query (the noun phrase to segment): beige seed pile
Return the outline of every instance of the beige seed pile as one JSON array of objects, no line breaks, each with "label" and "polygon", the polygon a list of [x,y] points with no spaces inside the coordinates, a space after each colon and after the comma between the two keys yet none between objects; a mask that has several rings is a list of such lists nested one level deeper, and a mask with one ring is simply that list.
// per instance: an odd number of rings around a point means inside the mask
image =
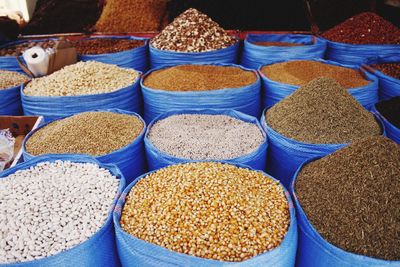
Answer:
[{"label": "beige seed pile", "polygon": [[0,90],[2,89],[6,89],[14,87],[20,85],[29,80],[30,79],[26,76],[16,72],[3,70],[0,70]]},{"label": "beige seed pile", "polygon": [[136,116],[106,112],[85,112],[60,120],[51,123],[39,130],[30,137],[26,144],[26,148],[27,152],[33,155],[74,153],[87,154],[95,156],[105,155],[128,145],[142,132],[144,125]]},{"label": "beige seed pile", "polygon": [[24,91],[25,95],[36,96],[73,96],[91,94],[97,94],[113,92],[126,87],[134,83],[139,78],[139,73],[132,69],[121,68],[115,65],[92,61],[88,61],[86,62],[79,62],[75,64],[67,66],[60,70],[50,75],[35,79],[28,83]]},{"label": "beige seed pile", "polygon": [[287,200],[282,186],[277,182],[259,172],[237,167],[232,165],[212,162],[200,162],[175,165],[161,169],[141,179],[131,190],[127,197],[121,219],[121,225],[124,230],[138,238],[174,251],[204,258],[233,262],[242,261],[275,248],[280,245],[288,229],[290,222],[290,216]]}]

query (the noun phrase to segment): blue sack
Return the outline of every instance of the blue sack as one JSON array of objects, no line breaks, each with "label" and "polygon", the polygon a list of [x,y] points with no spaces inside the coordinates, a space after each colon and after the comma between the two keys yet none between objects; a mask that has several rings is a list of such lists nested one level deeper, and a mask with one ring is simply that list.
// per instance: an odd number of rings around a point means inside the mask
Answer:
[{"label": "blue sack", "polygon": [[[285,187],[289,188],[290,186],[293,175],[300,165],[306,160],[319,156],[324,156],[348,145],[349,144],[311,144],[300,142],[282,135],[270,127],[266,122],[266,118],[265,116],[267,109],[265,109],[261,118],[261,123],[265,130],[269,141],[267,156],[267,173],[268,173],[282,182]],[[375,116],[376,119],[381,126],[382,130],[382,135],[386,136],[385,128],[380,119],[381,118]]]},{"label": "blue sack", "polygon": [[[257,69],[261,66],[277,62],[298,59],[296,60],[306,59],[323,58],[326,50],[326,41],[312,35],[296,34],[248,34],[245,40],[241,60],[241,65],[248,68]],[[262,46],[253,43],[256,42],[285,42],[299,44],[303,44],[303,46],[288,47],[272,46]]]},{"label": "blue sack", "polygon": [[362,65],[365,69],[378,78],[379,84],[379,99],[380,101],[389,99],[396,96],[400,96],[400,80],[393,77],[387,75],[379,71],[368,65],[372,64],[391,63],[400,63],[400,52],[395,55],[378,57],[371,58],[366,60],[366,65]]},{"label": "blue sack", "polygon": [[146,41],[144,45],[136,48],[124,51],[112,53],[97,54],[93,55],[79,55],[79,61],[96,61],[105,63],[109,64],[113,64],[123,68],[132,68],[136,70],[142,71],[147,71],[148,67],[148,39],[129,36],[97,36],[95,37],[88,38],[84,40],[101,39],[118,39],[137,40],[141,40]]},{"label": "blue sack", "polygon": [[0,90],[0,115],[9,115],[18,116],[23,114],[21,102],[20,92],[22,84],[18,86],[13,87],[6,89]]},{"label": "blue sack", "polygon": [[[353,69],[359,71],[364,77],[366,79],[370,81],[368,85],[347,90],[357,101],[367,109],[371,109],[374,104],[378,101],[378,79],[373,75],[359,67],[340,64],[332,61],[328,61],[320,59],[314,59],[311,61],[315,61],[332,65],[344,67]],[[274,81],[265,76],[261,71],[262,65],[258,71],[261,78],[263,91],[263,102],[264,108],[271,106],[290,95],[300,87],[294,85],[286,84]]]},{"label": "blue sack", "polygon": [[189,64],[208,63],[212,64],[215,63],[220,63],[235,64],[237,63],[240,45],[239,40],[235,44],[226,48],[212,51],[204,52],[179,52],[164,50],[157,49],[149,45],[150,56],[150,60],[151,68],[158,68],[166,66],[185,64]]},{"label": "blue sack", "polygon": [[383,45],[369,44],[350,44],[334,42],[327,40],[326,58],[333,61],[345,64],[354,65],[362,65],[365,61],[365,59],[378,56],[386,56],[398,53],[400,45],[392,44]]},{"label": "blue sack", "polygon": [[[111,211],[103,226],[92,236],[84,242],[72,248],[48,257],[40,259],[21,263],[5,264],[0,266],[25,267],[47,267],[56,266],[73,267],[80,266],[84,267],[101,266],[120,266],[117,253],[113,222],[112,221],[112,214]],[[115,176],[120,179],[118,191],[112,205],[112,211],[125,185],[125,178],[116,166],[101,163],[91,157],[80,155],[64,154],[66,155],[46,155],[37,157],[27,162],[22,163],[10,169],[4,171],[0,173],[0,177],[3,178],[12,174],[19,170],[27,169],[32,166],[34,166],[41,162],[52,162],[59,160],[81,163],[92,163],[108,170]]]},{"label": "blue sack", "polygon": [[[143,175],[137,179],[126,188],[119,199],[114,211],[113,217],[116,234],[118,252],[122,265],[126,267],[131,266],[135,266],[148,267],[152,266],[156,267],[161,266],[165,267],[180,266],[190,267],[205,266],[264,266],[285,267],[290,267],[294,266],[297,246],[297,225],[294,207],[289,193],[284,189],[289,203],[290,217],[290,225],[288,231],[281,244],[276,248],[270,251],[261,254],[242,262],[225,262],[216,260],[206,259],[172,251],[157,245],[152,244],[137,238],[129,234],[122,229],[120,223],[121,213],[125,203],[125,199],[131,189],[138,181],[154,171]],[[247,166],[236,164],[232,164],[239,167],[248,168]],[[263,171],[258,171],[265,175]]]},{"label": "blue sack", "polygon": [[391,123],[382,115],[380,113],[376,108],[376,106],[375,105],[371,111],[372,112],[378,117],[380,118],[384,126],[386,132],[386,136],[397,143],[398,144],[400,144],[400,129]]},{"label": "blue sack", "polygon": [[[120,114],[124,114],[134,116],[138,118],[142,122],[144,127],[139,136],[135,138],[133,142],[124,147],[105,155],[94,157],[100,162],[106,164],[113,164],[117,166],[123,174],[125,178],[127,183],[131,182],[137,177],[147,171],[147,167],[143,142],[144,134],[146,130],[146,125],[142,118],[137,113],[116,109],[105,109],[101,110],[94,110],[97,112],[110,112]],[[25,161],[38,157],[30,154],[26,151],[26,144],[30,137],[38,131],[47,126],[50,123],[46,123],[28,134],[25,138],[22,145],[24,162]],[[63,119],[72,116],[71,115],[58,119]]]},{"label": "blue sack", "polygon": [[152,144],[148,137],[149,132],[152,126],[158,121],[177,114],[199,114],[222,115],[228,116],[250,123],[256,124],[264,136],[265,140],[256,150],[249,154],[227,160],[223,159],[224,161],[235,165],[236,163],[246,165],[254,169],[265,171],[266,166],[266,162],[268,141],[265,133],[260,123],[256,118],[237,111],[231,110],[198,109],[193,109],[191,110],[173,110],[162,114],[152,121],[146,131],[144,141],[149,170],[154,170],[174,164],[186,162],[197,162],[201,160],[193,160],[175,157],[176,156],[169,155],[161,151]]},{"label": "blue sack", "polygon": [[141,82],[142,91],[144,103],[144,118],[147,123],[149,123],[159,115],[173,109],[233,109],[255,117],[258,117],[261,111],[260,101],[261,85],[260,79],[256,71],[248,69],[238,65],[230,64],[208,64],[206,65],[238,67],[244,70],[254,72],[257,76],[256,82],[247,86],[236,88],[228,88],[216,90],[204,91],[171,91],[154,89],[144,86],[143,81],[151,72],[168,67],[163,67],[150,70],[142,77]]},{"label": "blue sack", "polygon": [[307,164],[312,161],[319,159],[321,157],[317,157],[305,161],[298,169],[294,175],[291,185],[290,190],[296,208],[299,233],[298,254],[297,252],[296,265],[298,267],[317,267],[321,266],[328,267],[338,267],[336,266],[351,267],[361,266],[368,267],[391,267],[400,266],[400,261],[389,261],[356,254],[346,251],[331,244],[320,235],[308,219],[300,204],[295,192],[295,181],[302,168]]},{"label": "blue sack", "polygon": [[100,109],[118,109],[135,112],[142,115],[142,100],[140,88],[140,75],[135,82],[131,85],[113,92],[97,94],[73,96],[29,96],[24,93],[24,87],[21,88],[21,97],[23,110],[25,115],[42,115],[47,123],[56,119],[78,113]]}]

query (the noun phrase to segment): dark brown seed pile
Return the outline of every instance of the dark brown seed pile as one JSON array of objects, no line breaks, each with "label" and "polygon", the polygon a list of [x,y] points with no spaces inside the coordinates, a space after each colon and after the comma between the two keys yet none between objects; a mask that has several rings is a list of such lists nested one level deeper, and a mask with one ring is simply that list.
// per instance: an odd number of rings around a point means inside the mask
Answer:
[{"label": "dark brown seed pile", "polygon": [[72,42],[76,49],[78,54],[85,55],[95,54],[112,53],[119,52],[136,48],[144,45],[145,42],[141,40],[117,39],[105,38],[97,38],[93,39],[87,39],[77,40]]},{"label": "dark brown seed pile", "polygon": [[18,56],[22,55],[24,51],[30,48],[35,46],[39,46],[43,48],[43,49],[55,47],[55,41],[53,40],[47,40],[45,41],[36,42],[30,41],[24,42],[20,44],[13,46],[11,46],[0,49],[0,56]]},{"label": "dark brown seed pile", "polygon": [[279,102],[267,111],[266,118],[269,125],[275,130],[286,137],[294,139],[301,142],[330,144],[341,143],[349,143],[364,137],[381,134],[381,130],[373,115],[362,107],[350,94],[333,79],[325,78],[317,78],[306,85],[301,87],[288,97]]},{"label": "dark brown seed pile", "polygon": [[387,119],[387,120],[398,128],[400,129],[400,96],[398,96],[385,101],[380,102],[376,104],[376,108],[383,117]]},{"label": "dark brown seed pile", "polygon": [[400,79],[400,63],[384,63],[382,64],[378,64],[370,65],[374,68],[378,70],[387,75],[397,79]]},{"label": "dark brown seed pile", "polygon": [[231,37],[228,33],[209,17],[193,8],[190,8],[180,15],[159,34],[152,39],[150,43],[154,48],[165,50],[181,52],[203,52],[216,50],[226,48],[236,43],[235,38]]},{"label": "dark brown seed pile", "polygon": [[295,187],[297,196],[304,211],[316,230],[329,242],[347,251],[386,260],[400,260],[400,146],[385,137],[370,137],[358,141],[328,156],[313,162],[304,167],[297,178]]},{"label": "dark brown seed pile", "polygon": [[254,44],[261,46],[272,46],[287,47],[300,46],[304,46],[304,44],[293,43],[285,42],[251,42]]},{"label": "dark brown seed pile", "polygon": [[144,79],[144,85],[150,88],[172,91],[197,91],[216,90],[226,88],[237,88],[249,85],[257,81],[257,75],[251,71],[242,70],[241,68],[237,67],[202,65],[181,65],[154,71]]},{"label": "dark brown seed pile", "polygon": [[346,88],[353,88],[365,86],[371,82],[367,81],[359,71],[353,69],[310,60],[293,60],[290,61],[272,64],[264,67],[261,70],[264,75],[270,79],[277,82],[299,86],[305,85],[315,78],[322,77],[331,78],[337,81],[342,86]]}]

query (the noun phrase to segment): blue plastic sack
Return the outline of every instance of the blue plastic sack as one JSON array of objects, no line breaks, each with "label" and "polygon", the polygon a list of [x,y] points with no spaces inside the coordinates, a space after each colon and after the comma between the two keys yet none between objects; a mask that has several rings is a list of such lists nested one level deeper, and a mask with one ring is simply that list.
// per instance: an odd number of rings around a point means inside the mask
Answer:
[{"label": "blue plastic sack", "polygon": [[310,159],[303,163],[298,169],[294,175],[291,185],[290,190],[296,209],[298,223],[299,235],[298,251],[296,261],[296,267],[317,267],[321,266],[328,267],[335,267],[339,266],[348,267],[354,267],[358,266],[369,267],[400,267],[400,261],[389,261],[356,254],[346,251],[331,244],[320,235],[308,219],[300,204],[295,192],[295,181],[302,168],[307,164],[312,161],[319,159],[321,157],[315,157],[317,158]]},{"label": "blue plastic sack", "polygon": [[92,55],[79,55],[79,61],[97,61],[109,64],[113,64],[123,68],[132,68],[136,70],[142,71],[147,71],[148,67],[148,39],[129,36],[98,36],[89,38],[85,40],[98,39],[117,39],[140,40],[145,40],[145,45],[132,49],[124,51],[112,53],[108,53]]},{"label": "blue plastic sack", "polygon": [[[101,266],[120,266],[117,253],[113,222],[112,221],[112,213],[111,211],[108,217],[102,228],[86,241],[72,248],[51,256],[37,260],[20,263],[8,264],[1,265],[1,266],[20,267],[47,267],[56,266],[73,267],[80,266],[84,267]],[[32,166],[34,166],[41,162],[52,162],[59,160],[81,163],[92,163],[108,170],[115,176],[120,179],[118,191],[112,205],[112,211],[118,199],[125,185],[125,178],[116,166],[100,163],[93,158],[83,155],[76,155],[66,154],[64,155],[46,155],[37,157],[27,162],[21,163],[10,169],[4,171],[0,173],[0,179],[8,176],[19,170],[27,169]]]},{"label": "blue plastic sack", "polygon": [[[249,259],[242,262],[226,262],[202,258],[171,251],[165,248],[150,243],[137,238],[129,234],[122,229],[120,223],[121,213],[125,203],[125,199],[133,186],[140,180],[152,172],[150,172],[141,176],[128,186],[121,195],[115,208],[113,216],[116,234],[118,253],[123,267],[134,266],[148,267],[152,266],[156,267],[161,266],[165,267],[180,266],[190,267],[205,266],[264,266],[285,267],[290,267],[294,266],[297,246],[297,225],[294,207],[289,193],[284,189],[289,203],[290,217],[290,225],[287,233],[279,247],[272,250]],[[248,168],[247,166],[236,164],[232,164],[239,167]]]},{"label": "blue plastic sack", "polygon": [[[100,112],[110,112],[120,114],[125,114],[137,117],[142,122],[144,127],[140,134],[134,140],[134,141],[126,146],[106,155],[95,157],[99,162],[106,164],[115,164],[120,170],[123,174],[125,178],[127,183],[131,182],[137,177],[147,171],[147,167],[145,155],[145,151],[143,142],[144,134],[146,130],[146,125],[142,118],[137,113],[116,109],[106,109],[102,110],[94,110]],[[37,157],[26,152],[26,143],[32,135],[43,128],[50,123],[46,123],[28,134],[25,138],[22,145],[23,151],[23,155],[24,161],[26,161]],[[71,116],[67,116],[59,119],[63,119]]]},{"label": "blue plastic sack", "polygon": [[237,163],[245,165],[258,170],[265,170],[266,166],[266,161],[268,141],[265,133],[257,118],[232,110],[197,109],[190,110],[173,110],[162,114],[152,121],[146,131],[144,141],[149,170],[154,170],[174,164],[186,162],[195,162],[200,160],[193,160],[175,157],[176,156],[169,155],[161,151],[152,144],[148,137],[149,132],[152,126],[158,121],[174,115],[183,114],[199,114],[222,115],[228,116],[250,123],[256,124],[264,136],[265,140],[256,150],[249,154],[232,159],[224,160],[225,161],[233,164]]},{"label": "blue plastic sack", "polygon": [[21,101],[20,92],[21,85],[13,87],[6,89],[0,90],[0,115],[9,115],[18,116],[23,114],[22,109]]},{"label": "blue plastic sack", "polygon": [[140,77],[138,77],[136,81],[131,85],[113,92],[97,94],[73,96],[29,96],[24,93],[24,87],[21,88],[21,97],[23,110],[25,115],[42,115],[47,123],[48,122],[63,117],[79,113],[99,109],[118,109],[135,112],[142,115],[142,100],[140,88]]},{"label": "blue plastic sack", "polygon": [[400,80],[390,76],[386,75],[380,71],[376,70],[372,67],[368,66],[370,64],[393,63],[400,63],[400,46],[399,48],[399,52],[395,55],[370,58],[370,59],[366,60],[366,65],[362,65],[365,69],[377,77],[379,82],[379,99],[380,101],[389,99],[396,96],[400,96]]},{"label": "blue plastic sack", "polygon": [[[267,110],[265,109],[261,118],[261,123],[265,130],[269,141],[267,156],[267,173],[281,181],[286,188],[290,188],[291,181],[294,173],[303,162],[308,159],[329,154],[339,149],[348,145],[349,144],[311,144],[300,142],[282,135],[273,129],[267,124],[265,115]],[[376,119],[381,126],[383,135],[386,136],[385,128],[380,119],[381,118],[375,116]]]},{"label": "blue plastic sack", "polygon": [[355,65],[360,65],[364,63],[365,59],[378,56],[386,56],[398,53],[400,45],[390,44],[385,45],[365,44],[350,44],[334,42],[327,40],[326,58],[330,60],[344,64]]},{"label": "blue plastic sack", "polygon": [[399,144],[400,144],[400,129],[398,128],[387,120],[376,108],[376,106],[374,106],[372,110],[373,113],[380,118],[384,126],[386,132],[386,136],[394,141]]},{"label": "blue plastic sack", "polygon": [[[368,85],[347,90],[357,101],[367,109],[371,109],[374,104],[378,101],[378,80],[375,76],[359,67],[340,64],[332,61],[328,61],[320,59],[314,59],[313,61],[349,68],[360,71],[365,78],[371,82]],[[271,106],[290,95],[300,87],[294,85],[286,84],[274,81],[265,76],[261,71],[262,65],[258,71],[261,78],[263,91],[263,102],[264,108]]]},{"label": "blue plastic sack", "polygon": [[233,45],[226,48],[212,51],[204,52],[179,52],[163,50],[157,49],[149,45],[150,57],[150,62],[151,68],[159,68],[165,66],[177,65],[184,64],[213,63],[228,63],[235,64],[237,63],[240,45],[239,41]]},{"label": "blue plastic sack", "polygon": [[254,72],[257,76],[256,82],[247,86],[236,88],[230,88],[206,91],[171,91],[154,89],[144,86],[143,81],[151,72],[168,67],[163,67],[150,70],[142,77],[141,82],[142,91],[144,103],[144,120],[148,123],[161,114],[173,109],[231,109],[239,111],[252,116],[258,117],[261,111],[260,99],[261,87],[260,79],[256,71],[248,69],[238,65],[230,64],[208,64],[206,65],[239,67],[244,70]]},{"label": "blue plastic sack", "polygon": [[[245,40],[241,60],[241,65],[253,69],[257,69],[261,66],[285,60],[291,60],[298,59],[296,60],[306,59],[323,58],[326,50],[326,41],[312,35],[296,34],[248,34]],[[300,44],[305,44],[302,46],[289,47],[269,46],[262,46],[254,44],[254,42],[286,42]]]}]

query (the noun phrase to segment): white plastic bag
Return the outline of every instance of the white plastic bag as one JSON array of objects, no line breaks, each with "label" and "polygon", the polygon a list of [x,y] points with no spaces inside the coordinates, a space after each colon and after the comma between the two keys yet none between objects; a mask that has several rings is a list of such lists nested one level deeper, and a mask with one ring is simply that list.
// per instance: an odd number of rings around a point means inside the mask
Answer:
[{"label": "white plastic bag", "polygon": [[8,128],[3,130],[0,130],[0,171],[3,171],[7,163],[8,163],[13,159],[14,151],[15,138],[14,138]]}]

